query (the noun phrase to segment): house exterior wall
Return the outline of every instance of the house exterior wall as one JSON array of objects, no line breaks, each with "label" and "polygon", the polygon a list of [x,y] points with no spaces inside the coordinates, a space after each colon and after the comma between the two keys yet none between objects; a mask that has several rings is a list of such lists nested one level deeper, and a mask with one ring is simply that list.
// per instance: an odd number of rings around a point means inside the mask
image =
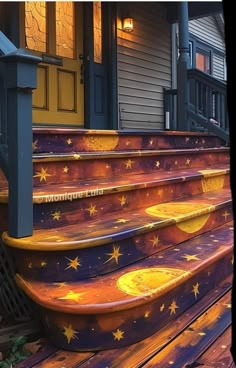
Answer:
[{"label": "house exterior wall", "polygon": [[[118,26],[117,39],[117,57],[118,79],[118,92],[119,128],[140,129],[163,129],[164,125],[163,94],[163,88],[171,88],[171,28],[166,19],[165,9],[160,4],[154,3],[125,3],[119,3],[117,11],[118,17],[117,22]],[[129,12],[134,20],[134,29],[132,33],[123,32],[121,28],[121,18]]]},{"label": "house exterior wall", "polygon": [[198,40],[203,42],[207,45],[213,48],[212,51],[212,75],[216,78],[221,79],[225,79],[225,43],[223,38],[218,28],[215,20],[213,16],[204,17],[196,19],[189,21],[189,25],[190,39],[192,35]]}]

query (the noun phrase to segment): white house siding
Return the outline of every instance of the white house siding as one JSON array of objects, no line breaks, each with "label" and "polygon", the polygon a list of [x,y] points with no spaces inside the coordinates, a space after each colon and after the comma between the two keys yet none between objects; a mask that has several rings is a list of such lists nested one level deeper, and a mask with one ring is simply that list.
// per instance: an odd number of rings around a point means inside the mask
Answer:
[{"label": "white house siding", "polygon": [[[213,16],[204,17],[192,20],[189,23],[189,32],[193,35],[197,37],[210,46],[212,46],[216,49],[224,53],[225,53],[225,45],[224,40],[218,28],[215,20]],[[216,51],[213,51],[213,77],[220,79],[225,79],[225,57],[222,55],[218,55]]]},{"label": "white house siding", "polygon": [[[136,2],[130,3],[125,2],[118,5],[118,41],[117,50],[118,72],[118,88],[119,116],[120,128],[133,129],[162,129],[164,124],[163,95],[163,88],[171,88],[171,45],[170,26],[166,20],[165,10],[160,4],[154,3],[140,3]],[[134,18],[134,31],[131,33],[122,32],[120,18],[127,12]]]}]

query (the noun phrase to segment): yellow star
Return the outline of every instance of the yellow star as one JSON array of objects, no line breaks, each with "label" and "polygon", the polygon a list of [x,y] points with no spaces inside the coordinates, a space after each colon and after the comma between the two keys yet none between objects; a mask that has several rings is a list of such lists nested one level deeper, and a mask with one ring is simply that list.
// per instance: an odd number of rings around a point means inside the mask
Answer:
[{"label": "yellow star", "polygon": [[66,141],[68,145],[71,145],[72,143],[71,137],[70,139],[69,137]]},{"label": "yellow star", "polygon": [[153,140],[151,138],[149,141],[150,146],[151,145],[153,144]]},{"label": "yellow star", "polygon": [[159,243],[159,237],[157,236],[155,237],[154,235],[154,238],[150,241],[153,243],[153,247],[156,247]]},{"label": "yellow star", "polygon": [[59,221],[61,217],[61,211],[56,211],[50,215],[54,218],[52,219],[55,220]]},{"label": "yellow star", "polygon": [[35,140],[32,144],[32,149],[33,151],[37,149],[39,147],[37,146],[38,140]]},{"label": "yellow star", "polygon": [[186,137],[185,140],[185,142],[188,142],[190,138],[188,137]]},{"label": "yellow star", "polygon": [[202,137],[202,142],[204,145],[205,141]]},{"label": "yellow star", "polygon": [[118,329],[114,332],[112,332],[113,336],[114,336],[114,340],[118,340],[118,341],[124,338],[123,333],[124,335],[124,331],[122,331],[119,329]]},{"label": "yellow star", "polygon": [[124,206],[126,203],[127,198],[123,195],[121,195],[123,196],[119,198],[119,199],[121,206]]},{"label": "yellow star", "polygon": [[198,335],[201,336],[205,336],[207,334],[204,332],[199,332]]},{"label": "yellow star", "polygon": [[126,169],[129,169],[127,168],[132,169],[132,164],[135,162],[133,161],[129,159],[130,160],[127,160],[123,163],[126,165]]},{"label": "yellow star", "polygon": [[89,208],[88,208],[85,210],[89,211],[90,216],[96,215],[94,214],[97,212],[98,212],[96,208],[96,205],[92,205],[92,203]]},{"label": "yellow star", "polygon": [[231,264],[234,264],[234,256],[232,256],[231,259]]},{"label": "yellow star", "polygon": [[159,169],[160,165],[160,161],[156,161],[156,167],[158,167]]},{"label": "yellow star", "polygon": [[119,252],[120,248],[120,246],[117,246],[113,245],[113,252],[108,254],[105,254],[111,256],[105,263],[106,263],[114,259],[117,264],[118,264],[118,261],[119,257],[123,255],[124,254],[122,254]]},{"label": "yellow star", "polygon": [[29,262],[28,264],[28,268],[32,269],[33,265],[32,267],[32,262]]},{"label": "yellow star", "polygon": [[118,223],[124,223],[128,222],[128,220],[124,219],[119,219],[115,222]]},{"label": "yellow star", "polygon": [[78,259],[78,255],[76,258],[72,259],[66,257],[66,259],[70,261],[68,264],[68,267],[64,269],[66,270],[71,268],[75,270],[77,270],[78,267],[81,266],[80,260]]},{"label": "yellow star", "polygon": [[66,295],[62,297],[58,297],[57,299],[64,300],[73,300],[77,302],[80,300],[82,295],[86,293],[85,292],[81,293],[76,293],[71,290],[66,294]]},{"label": "yellow star", "polygon": [[78,160],[80,157],[80,155],[79,154],[75,154],[73,155],[74,159]]},{"label": "yellow star", "polygon": [[185,164],[188,165],[190,165],[191,160],[190,159],[186,159],[186,160]]},{"label": "yellow star", "polygon": [[47,264],[47,262],[43,261],[41,263],[41,267],[45,267]]},{"label": "yellow star", "polygon": [[225,211],[222,215],[225,219],[226,220],[229,215],[230,217],[230,213],[227,211]]},{"label": "yellow star", "polygon": [[67,284],[66,282],[59,282],[58,283],[54,283],[52,284],[59,287],[57,288],[62,288],[68,285]]},{"label": "yellow star", "polygon": [[174,164],[177,165],[178,165],[178,161],[176,160]]},{"label": "yellow star", "polygon": [[231,309],[232,308],[232,304],[231,303],[227,303],[223,305],[228,309]]},{"label": "yellow star", "polygon": [[42,167],[40,172],[36,172],[36,175],[32,176],[34,177],[38,177],[40,178],[40,182],[42,182],[44,179],[45,183],[47,181],[47,177],[49,176],[53,176],[51,174],[47,173],[47,168],[45,169],[43,168]]},{"label": "yellow star", "polygon": [[195,299],[197,299],[197,295],[200,294],[199,289],[200,284],[198,282],[194,285],[193,286],[192,292],[194,293],[195,297]]},{"label": "yellow star", "polygon": [[170,309],[170,315],[175,314],[176,314],[176,309],[179,308],[177,305],[175,300],[173,300],[169,308],[167,309]]},{"label": "yellow star", "polygon": [[154,224],[153,223],[149,223],[145,225],[146,228],[150,228],[150,229],[154,227]]},{"label": "yellow star", "polygon": [[127,146],[130,145],[130,141],[126,141],[126,144]]},{"label": "yellow star", "polygon": [[165,306],[163,303],[160,308],[161,313],[163,310],[164,312]]},{"label": "yellow star", "polygon": [[70,323],[68,327],[64,326],[63,327],[64,329],[63,334],[66,336],[68,344],[70,344],[71,339],[75,339],[76,337],[78,340],[78,336],[75,335],[79,332],[77,331],[76,331],[73,329],[71,324]]},{"label": "yellow star", "polygon": [[66,173],[70,170],[69,169],[66,165],[63,169],[63,172]]},{"label": "yellow star", "polygon": [[150,311],[146,311],[144,315],[145,318],[149,318],[149,316],[151,312]]},{"label": "yellow star", "polygon": [[185,254],[185,255],[181,257],[184,258],[188,261],[195,260],[199,260],[199,257],[198,259],[197,254],[195,255],[189,255]]}]

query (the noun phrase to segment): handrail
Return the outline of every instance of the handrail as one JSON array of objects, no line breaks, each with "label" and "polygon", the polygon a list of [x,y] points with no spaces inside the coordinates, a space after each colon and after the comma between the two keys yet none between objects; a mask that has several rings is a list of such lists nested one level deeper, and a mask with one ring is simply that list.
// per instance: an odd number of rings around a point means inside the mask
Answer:
[{"label": "handrail", "polygon": [[[227,86],[225,81],[221,81],[197,69],[188,69],[187,71],[189,92],[188,97],[187,113],[188,121],[186,125],[189,130],[203,130],[208,131],[222,138],[227,142],[229,142],[229,126],[227,108]],[[177,89],[170,89],[168,90],[164,90],[164,96],[165,116],[166,120],[165,122],[166,128],[174,130],[178,129],[177,114]],[[212,123],[211,119],[215,120],[217,125]]]},{"label": "handrail", "polygon": [[0,141],[1,145],[0,150],[1,160],[0,164],[8,179],[8,231],[10,236],[19,238],[32,235],[33,229],[33,209],[32,194],[33,190],[32,183],[33,170],[32,161],[32,90],[36,88],[37,70],[37,64],[42,60],[38,57],[34,56],[22,49],[17,49],[4,34],[0,31],[0,76],[1,88],[0,92],[3,97],[1,101]]}]

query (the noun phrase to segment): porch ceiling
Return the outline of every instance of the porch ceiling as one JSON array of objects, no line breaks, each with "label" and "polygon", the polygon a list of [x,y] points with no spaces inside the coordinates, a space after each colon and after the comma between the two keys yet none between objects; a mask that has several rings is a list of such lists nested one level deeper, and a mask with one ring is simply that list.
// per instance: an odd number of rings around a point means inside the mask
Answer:
[{"label": "porch ceiling", "polygon": [[[205,16],[212,15],[222,12],[223,12],[222,2],[217,2],[213,1],[209,2],[207,1],[201,2],[197,2],[193,1],[195,2],[188,2],[189,14],[189,19],[192,19]],[[167,8],[167,19],[170,23],[174,23],[178,21],[178,2],[168,2],[164,3],[163,1],[163,5]]]}]

